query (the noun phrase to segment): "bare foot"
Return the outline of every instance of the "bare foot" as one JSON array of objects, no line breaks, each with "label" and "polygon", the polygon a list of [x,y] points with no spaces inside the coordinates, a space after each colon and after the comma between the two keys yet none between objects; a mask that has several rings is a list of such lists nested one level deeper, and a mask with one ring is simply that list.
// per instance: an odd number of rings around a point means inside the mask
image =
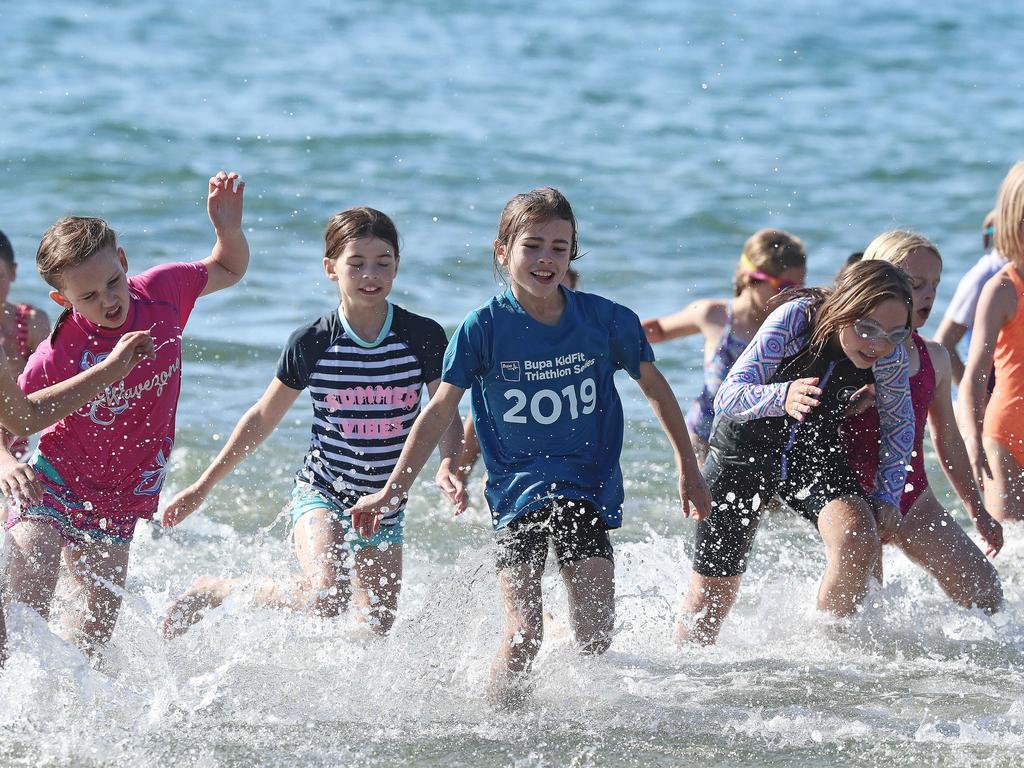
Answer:
[{"label": "bare foot", "polygon": [[196,578],[187,590],[169,605],[164,619],[161,624],[161,631],[166,638],[173,638],[182,634],[192,625],[198,622],[208,609],[219,606],[230,593],[235,580],[231,580],[212,576],[201,576]]}]

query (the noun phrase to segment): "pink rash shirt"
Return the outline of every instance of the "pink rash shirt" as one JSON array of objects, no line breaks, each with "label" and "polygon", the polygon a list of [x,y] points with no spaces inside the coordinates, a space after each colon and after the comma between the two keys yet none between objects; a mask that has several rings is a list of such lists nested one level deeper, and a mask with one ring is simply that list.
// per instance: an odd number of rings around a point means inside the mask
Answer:
[{"label": "pink rash shirt", "polygon": [[125,332],[150,329],[156,348],[156,360],[144,360],[124,378],[80,410],[49,427],[40,435],[39,452],[51,463],[70,490],[102,516],[153,518],[174,439],[176,410],[181,382],[181,335],[198,296],[207,284],[208,273],[204,264],[197,262],[160,265],[128,279],[131,301],[126,322],[116,330],[96,326],[74,311],[58,322],[55,332],[32,353],[18,383],[27,394],[67,379],[104,359]]}]

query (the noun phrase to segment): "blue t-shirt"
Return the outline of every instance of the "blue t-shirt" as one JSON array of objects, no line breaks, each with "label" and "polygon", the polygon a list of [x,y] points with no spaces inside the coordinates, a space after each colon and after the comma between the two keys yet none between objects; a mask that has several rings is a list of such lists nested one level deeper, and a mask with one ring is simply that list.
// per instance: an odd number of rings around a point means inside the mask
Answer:
[{"label": "blue t-shirt", "polygon": [[612,377],[621,368],[639,380],[641,363],[655,360],[635,312],[596,295],[563,290],[567,302],[559,323],[553,327],[533,320],[508,290],[468,315],[448,344],[441,380],[472,392],[472,411],[487,476],[486,495],[497,530],[531,511],[561,500],[587,500],[593,503],[610,529],[620,527],[624,491],[619,461],[623,437],[623,411]]}]

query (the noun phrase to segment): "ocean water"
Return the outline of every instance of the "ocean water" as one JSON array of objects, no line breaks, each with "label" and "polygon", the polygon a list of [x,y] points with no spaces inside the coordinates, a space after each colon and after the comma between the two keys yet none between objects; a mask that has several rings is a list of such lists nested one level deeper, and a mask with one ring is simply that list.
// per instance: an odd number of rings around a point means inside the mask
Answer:
[{"label": "ocean water", "polygon": [[[248,181],[245,223],[254,259],[242,285],[201,301],[189,324],[177,443],[166,494],[192,481],[272,377],[278,352],[292,329],[332,308],[335,298],[320,269],[322,227],[331,212],[356,204],[371,204],[393,215],[405,242],[395,300],[441,321],[449,330],[496,289],[488,252],[502,204],[513,194],[546,183],[562,188],[574,204],[581,227],[583,289],[610,296],[647,317],[677,309],[694,297],[726,295],[743,240],[760,226],[778,226],[802,236],[809,250],[811,281],[828,281],[848,254],[893,225],[917,228],[937,242],[946,260],[938,310],[980,250],[979,228],[1005,170],[1022,155],[1021,18],[1011,7],[871,0],[828,9],[818,3],[581,2],[233,2],[216,4],[135,2],[0,3],[0,227],[12,238],[23,269],[11,295],[45,306],[46,292],[31,267],[37,241],[51,221],[66,213],[100,214],[115,225],[134,271],[168,260],[202,258],[214,242],[204,208],[206,179],[219,168],[238,169]],[[766,521],[738,604],[715,649],[679,649],[670,641],[673,616],[688,575],[693,524],[680,516],[668,446],[635,385],[625,378],[627,522],[615,536],[619,612],[612,651],[584,660],[572,649],[559,577],[549,574],[544,593],[551,615],[531,706],[516,715],[491,712],[482,695],[501,626],[488,519],[477,491],[474,508],[456,521],[427,481],[417,485],[411,502],[400,618],[390,639],[373,638],[348,617],[327,621],[254,608],[242,593],[178,640],[164,641],[155,629],[167,602],[199,573],[269,576],[295,568],[281,511],[308,438],[308,401],[303,398],[261,450],[218,488],[206,508],[171,533],[140,525],[120,623],[102,667],[94,668],[28,609],[10,609],[11,661],[0,677],[0,763],[8,765],[358,765],[532,766],[925,764],[1016,765],[1024,746],[1024,530],[1012,528],[998,561],[1008,607],[995,618],[956,608],[898,552],[887,553],[888,580],[853,621],[833,622],[812,610],[824,558],[819,540],[801,520],[780,514]],[[700,344],[692,339],[657,348],[660,364],[684,403],[699,389]],[[929,455],[933,485],[950,491]]]}]

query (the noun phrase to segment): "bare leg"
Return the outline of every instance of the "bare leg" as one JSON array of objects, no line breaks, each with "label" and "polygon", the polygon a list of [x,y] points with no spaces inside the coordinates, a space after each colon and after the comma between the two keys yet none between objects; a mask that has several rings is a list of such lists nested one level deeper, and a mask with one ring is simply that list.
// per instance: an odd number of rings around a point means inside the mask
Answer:
[{"label": "bare leg", "polygon": [[541,585],[542,569],[536,569],[527,564],[500,570],[498,576],[499,585],[504,611],[504,622],[502,642],[492,668],[492,682],[491,697],[499,707],[509,709],[521,706],[529,690],[527,676],[539,650],[543,636],[543,611]]},{"label": "bare leg", "polygon": [[872,508],[866,500],[854,495],[834,500],[825,506],[819,517],[818,529],[826,548],[827,563],[818,594],[818,608],[842,617],[853,614],[866,595],[868,578],[881,555],[881,546]]},{"label": "bare leg", "polygon": [[355,567],[352,580],[354,602],[368,619],[371,627],[378,634],[385,635],[390,631],[396,617],[402,578],[402,549],[400,545],[391,544],[385,549],[370,547],[360,549],[355,556]]},{"label": "bare leg", "polygon": [[954,602],[963,607],[979,607],[991,613],[997,611],[1002,606],[1003,596],[997,571],[966,533],[943,509],[931,490],[927,489],[917,500],[898,530],[896,543],[910,559],[930,573]]},{"label": "bare leg", "polygon": [[711,645],[716,642],[722,624],[735,602],[743,576],[717,577],[710,577],[691,571],[689,588],[681,606],[676,625],[676,639],[678,643],[692,642],[704,645]]},{"label": "bare leg", "polygon": [[1024,521],[1024,471],[1010,452],[1000,442],[988,437],[984,437],[984,448],[993,477],[984,479],[984,493],[985,507],[993,517],[1001,523],[1017,521]]},{"label": "bare leg", "polygon": [[604,557],[592,557],[571,564],[562,569],[561,574],[567,588],[569,609],[575,637],[584,654],[603,654],[611,644],[615,615],[615,599],[614,562]]},{"label": "bare leg", "polygon": [[[296,555],[303,572],[302,577],[284,580],[262,579],[255,584],[254,601],[256,605],[299,611],[309,610],[318,616],[335,617],[347,608],[351,592],[349,581],[349,557],[344,539],[346,529],[327,508],[313,510],[301,516],[294,530],[294,544]],[[169,606],[161,628],[166,637],[174,637],[183,633],[190,626],[200,620],[206,611],[222,604],[230,594],[248,583],[246,579],[203,576],[197,578],[187,590]]]},{"label": "bare leg", "polygon": [[65,561],[71,574],[84,590],[85,606],[69,617],[68,624],[74,634],[73,640],[88,656],[95,656],[111,638],[121,606],[123,589],[126,579],[130,547],[129,543],[111,543],[94,541],[65,546],[64,551]]},{"label": "bare leg", "polygon": [[34,519],[24,519],[8,531],[8,550],[7,583],[10,601],[23,603],[33,608],[45,619],[49,618],[51,604],[60,568],[63,541],[59,533],[48,523]]}]

